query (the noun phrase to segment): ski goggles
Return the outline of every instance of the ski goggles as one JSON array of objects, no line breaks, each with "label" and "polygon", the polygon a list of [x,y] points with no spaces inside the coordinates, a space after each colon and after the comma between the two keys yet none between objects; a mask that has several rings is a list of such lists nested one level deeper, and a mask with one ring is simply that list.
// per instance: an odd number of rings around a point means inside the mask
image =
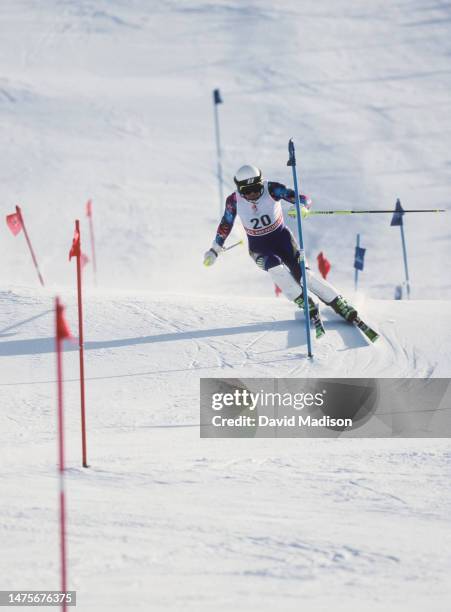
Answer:
[{"label": "ski goggles", "polygon": [[254,184],[238,186],[238,190],[240,194],[241,195],[245,197],[248,196],[252,194],[256,194],[261,197],[264,188],[262,183],[256,183]]}]

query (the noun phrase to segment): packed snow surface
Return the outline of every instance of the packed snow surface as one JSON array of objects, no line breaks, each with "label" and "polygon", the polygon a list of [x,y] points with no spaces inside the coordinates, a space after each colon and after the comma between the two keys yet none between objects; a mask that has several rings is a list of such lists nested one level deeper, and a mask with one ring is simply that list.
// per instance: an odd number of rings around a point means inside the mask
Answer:
[{"label": "packed snow surface", "polygon": [[[288,137],[296,141],[302,189],[318,209],[391,209],[399,196],[405,209],[450,208],[451,4],[434,0],[387,1],[145,0],[3,0],[0,6],[0,123],[3,139],[0,173],[2,217],[21,205],[47,286],[40,289],[22,235],[13,238],[4,224],[0,238],[0,388],[1,406],[0,589],[59,589],[53,297],[61,295],[73,333],[77,335],[74,263],[67,260],[75,219],[81,219],[83,250],[91,257],[84,203],[93,198],[99,281],[94,285],[92,263],[85,270],[85,344],[89,469],[80,468],[79,374],[77,344],[66,343],[64,356],[67,456],[69,587],[77,590],[79,610],[237,610],[264,610],[442,612],[450,607],[450,446],[447,440],[199,439],[199,378],[211,377],[451,377],[451,285],[448,275],[451,231],[449,212],[404,216],[413,300],[393,302],[394,288],[404,280],[399,227],[390,227],[390,215],[312,217],[303,224],[311,266],[322,249],[333,264],[329,280],[351,299],[382,336],[374,346],[325,307],[326,336],[314,345],[314,360],[307,359],[304,323],[292,303],[273,296],[273,286],[240,246],[226,253],[208,270],[201,261],[215,235],[219,214],[211,91],[219,86],[225,103],[219,107],[226,193],[231,192],[233,171],[243,163],[257,164],[268,178],[291,185],[291,171],[286,166]],[[357,294],[353,294],[355,234],[368,251]],[[243,237],[238,223],[230,242]]]}]

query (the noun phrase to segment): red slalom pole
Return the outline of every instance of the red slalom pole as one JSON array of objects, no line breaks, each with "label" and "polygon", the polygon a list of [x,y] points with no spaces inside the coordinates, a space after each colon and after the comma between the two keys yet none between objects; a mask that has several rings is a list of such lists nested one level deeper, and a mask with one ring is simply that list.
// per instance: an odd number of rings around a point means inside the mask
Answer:
[{"label": "red slalom pole", "polygon": [[[64,422],[63,399],[63,378],[62,355],[62,343],[65,338],[70,337],[70,333],[64,319],[64,309],[58,297],[55,300],[55,331],[57,362],[57,395],[58,409],[57,413],[58,417],[58,456],[59,478],[59,510],[60,532],[60,557],[61,591],[66,592],[67,588],[66,529],[66,514],[65,501],[64,478],[65,463],[64,460]],[[64,596],[61,606],[63,612],[67,611],[66,599]]]},{"label": "red slalom pole", "polygon": [[94,229],[93,225],[92,206],[92,201],[93,200],[89,199],[86,205],[86,214],[89,220],[91,246],[92,263],[93,263],[94,280],[96,286],[97,284],[97,280],[95,246]]},{"label": "red slalom pole", "polygon": [[69,260],[74,256],[76,257],[77,267],[77,285],[78,307],[79,346],[80,380],[81,417],[82,451],[82,464],[85,468],[89,467],[87,461],[86,421],[85,406],[85,387],[84,364],[84,350],[83,327],[82,283],[82,268],[81,259],[82,253],[81,249],[80,226],[79,220],[75,220],[75,230],[72,247],[69,256]]},{"label": "red slalom pole", "polygon": [[85,408],[85,387],[84,364],[84,349],[83,326],[82,290],[81,252],[80,225],[78,220],[76,220],[76,231],[78,232],[79,240],[79,248],[77,258],[77,284],[78,306],[79,336],[79,350],[80,372],[80,386],[81,408],[81,420],[82,442],[82,466],[88,468],[87,459],[86,423]]},{"label": "red slalom pole", "polygon": [[34,265],[40,282],[41,286],[44,286],[44,281],[40,271],[34,251],[26,228],[22,214],[21,208],[17,204],[16,208],[16,212],[20,220],[26,241],[29,248]]}]

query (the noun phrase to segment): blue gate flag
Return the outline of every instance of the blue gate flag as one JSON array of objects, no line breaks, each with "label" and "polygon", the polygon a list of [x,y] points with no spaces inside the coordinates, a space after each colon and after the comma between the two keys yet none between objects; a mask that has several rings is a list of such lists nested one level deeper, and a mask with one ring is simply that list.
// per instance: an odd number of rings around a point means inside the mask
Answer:
[{"label": "blue gate flag", "polygon": [[364,258],[366,250],[367,249],[363,248],[357,246],[355,249],[355,255],[354,268],[362,271],[364,268]]},{"label": "blue gate flag", "polygon": [[404,211],[401,205],[401,203],[399,199],[397,199],[396,204],[396,208],[393,215],[391,222],[391,226],[402,226],[403,224],[402,216],[404,215]]},{"label": "blue gate flag", "polygon": [[219,89],[215,89],[213,92],[214,102],[214,104],[219,104],[223,103],[223,101]]}]

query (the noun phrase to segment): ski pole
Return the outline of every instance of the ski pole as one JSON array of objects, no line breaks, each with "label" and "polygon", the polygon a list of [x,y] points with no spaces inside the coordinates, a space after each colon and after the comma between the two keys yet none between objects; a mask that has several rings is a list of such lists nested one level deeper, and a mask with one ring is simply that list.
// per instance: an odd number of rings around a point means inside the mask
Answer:
[{"label": "ski pole", "polygon": [[[289,158],[286,166],[291,166],[293,175],[293,180],[295,195],[295,203],[297,215],[297,223],[299,239],[299,244],[301,253],[304,253],[304,244],[303,239],[299,196],[296,167],[295,146],[292,138],[291,137],[288,144]],[[308,299],[308,293],[306,273],[304,257],[302,255],[300,262],[302,282],[303,289],[304,309],[308,352],[308,356],[312,357],[311,335],[310,324],[310,319]]]},{"label": "ski pole", "polygon": [[[330,215],[335,214],[339,215],[358,214],[393,214],[394,210],[319,210],[315,211],[307,210],[304,213],[304,217],[315,215]],[[418,209],[416,210],[404,210],[404,213],[429,213],[433,212],[437,213],[444,212],[448,212],[444,209]]]},{"label": "ski pole", "polygon": [[239,245],[243,244],[243,240],[241,240],[227,247],[224,247],[223,250],[226,251],[230,250],[234,248]]}]

